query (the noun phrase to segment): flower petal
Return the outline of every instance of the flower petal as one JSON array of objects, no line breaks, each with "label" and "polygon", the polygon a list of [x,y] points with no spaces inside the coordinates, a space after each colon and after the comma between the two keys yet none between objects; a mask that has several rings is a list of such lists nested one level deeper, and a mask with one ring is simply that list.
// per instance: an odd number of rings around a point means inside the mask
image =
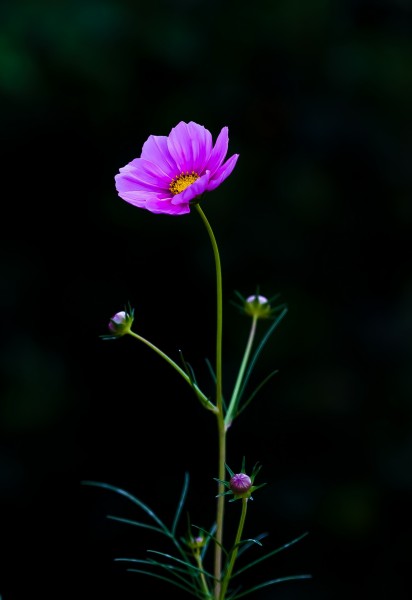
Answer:
[{"label": "flower petal", "polygon": [[188,129],[190,136],[190,141],[192,145],[193,163],[193,169],[198,175],[202,174],[212,151],[213,145],[212,134],[204,126],[200,126],[192,121],[188,123]]},{"label": "flower petal", "polygon": [[172,198],[172,202],[174,205],[187,204],[195,198],[199,196],[205,192],[207,188],[209,181],[210,173],[206,172],[203,176],[198,179],[184,190],[184,191],[176,195]]},{"label": "flower petal", "polygon": [[223,127],[217,139],[206,166],[205,168],[210,170],[212,177],[216,170],[220,167],[224,160],[228,150],[228,127]]},{"label": "flower petal", "polygon": [[156,200],[162,200],[161,196],[157,193],[152,191],[142,190],[127,190],[119,192],[119,196],[126,201],[131,204],[138,207],[145,208],[147,203]]},{"label": "flower petal", "polygon": [[211,191],[215,189],[230,175],[234,168],[238,159],[239,154],[235,154],[226,161],[214,174],[211,178],[207,187],[207,191]]},{"label": "flower petal", "polygon": [[144,189],[158,191],[168,189],[170,179],[153,163],[141,158],[136,158],[127,165],[119,170],[119,174],[115,176],[116,185],[116,189]]},{"label": "flower petal", "polygon": [[171,201],[173,199],[169,196],[165,197],[154,192],[142,191],[144,190],[138,191],[134,191],[122,192],[121,196],[123,200],[137,207],[145,209],[153,213],[158,214],[180,215],[190,212],[189,204],[173,205]]},{"label": "flower petal", "polygon": [[148,201],[145,207],[148,210],[153,213],[158,214],[180,215],[190,213],[190,207],[188,203],[176,205],[172,204],[170,197],[164,200],[152,197]]},{"label": "flower petal", "polygon": [[142,149],[141,158],[146,160],[154,164],[168,177],[172,178],[175,176],[178,169],[168,149],[166,136],[157,136],[151,135],[144,144]]},{"label": "flower petal", "polygon": [[194,171],[200,174],[200,170],[204,167],[212,150],[212,140],[210,132],[202,126],[191,121],[188,124],[182,121],[176,127],[172,129],[167,139],[167,145],[170,153],[178,168],[178,173],[189,171]]}]

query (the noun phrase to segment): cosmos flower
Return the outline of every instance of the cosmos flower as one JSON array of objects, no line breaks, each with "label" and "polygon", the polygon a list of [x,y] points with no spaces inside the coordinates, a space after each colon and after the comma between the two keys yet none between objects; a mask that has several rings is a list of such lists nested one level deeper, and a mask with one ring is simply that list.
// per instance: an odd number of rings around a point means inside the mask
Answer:
[{"label": "cosmos flower", "polygon": [[203,126],[192,121],[188,123],[182,122],[172,129],[168,136],[159,136],[151,135],[144,144],[140,158],[136,158],[120,169],[115,178],[116,189],[120,197],[131,204],[157,214],[182,215],[190,212],[190,205],[199,200],[201,195],[217,188],[233,171],[239,155],[235,153],[224,163],[228,148],[228,127],[223,127],[213,147],[212,134]]}]

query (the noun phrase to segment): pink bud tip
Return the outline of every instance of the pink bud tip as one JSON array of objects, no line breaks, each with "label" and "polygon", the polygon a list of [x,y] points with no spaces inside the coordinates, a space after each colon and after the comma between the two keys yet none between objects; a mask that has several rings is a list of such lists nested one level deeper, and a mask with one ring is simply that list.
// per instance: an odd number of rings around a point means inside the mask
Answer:
[{"label": "pink bud tip", "polygon": [[238,473],[240,474],[236,474],[231,478],[229,483],[231,491],[235,494],[241,494],[247,492],[251,488],[252,484],[251,478],[247,475],[243,473]]}]

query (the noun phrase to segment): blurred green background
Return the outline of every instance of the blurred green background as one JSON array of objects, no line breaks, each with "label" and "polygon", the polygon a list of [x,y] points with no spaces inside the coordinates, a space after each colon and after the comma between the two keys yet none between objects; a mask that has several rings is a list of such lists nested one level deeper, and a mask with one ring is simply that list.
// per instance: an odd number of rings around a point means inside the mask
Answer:
[{"label": "blurred green background", "polygon": [[[0,240],[0,297],[2,320],[0,354],[0,590],[3,600],[90,598],[125,600],[174,593],[168,585],[130,573],[112,559],[122,556],[142,557],[158,540],[140,530],[107,520],[106,513],[138,519],[144,516],[117,495],[80,485],[82,480],[93,479],[126,488],[171,523],[186,471],[191,474],[189,505],[192,521],[208,528],[213,517],[216,452],[215,424],[172,369],[134,339],[102,342],[109,318],[129,301],[136,310],[135,329],[177,360],[180,348],[206,388],[211,385],[205,361],[214,357],[214,262],[207,235],[196,212],[180,218],[160,216],[130,206],[118,197],[113,184],[118,169],[137,156],[149,134],[166,135],[180,121],[194,120],[210,130],[215,140],[222,126],[229,126],[229,154],[241,154],[233,175],[202,203],[219,243],[224,275],[224,387],[229,395],[246,342],[248,321],[231,306],[235,289],[246,296],[259,288],[266,297],[279,292],[290,311],[260,357],[253,384],[275,368],[280,371],[236,422],[229,436],[229,464],[236,470],[245,454],[248,466],[262,462],[261,480],[269,483],[250,506],[247,536],[269,532],[264,549],[271,550],[308,531],[308,537],[245,575],[245,582],[311,572],[312,580],[268,587],[254,596],[260,600],[342,600],[355,593],[374,599],[410,599],[412,475],[412,275],[410,265],[412,218],[411,193],[412,8],[409,0],[270,0],[254,2],[167,0],[148,3],[119,0],[3,1],[0,6],[0,67],[2,159],[2,232]],[[239,506],[234,502],[226,514],[236,517]]]}]

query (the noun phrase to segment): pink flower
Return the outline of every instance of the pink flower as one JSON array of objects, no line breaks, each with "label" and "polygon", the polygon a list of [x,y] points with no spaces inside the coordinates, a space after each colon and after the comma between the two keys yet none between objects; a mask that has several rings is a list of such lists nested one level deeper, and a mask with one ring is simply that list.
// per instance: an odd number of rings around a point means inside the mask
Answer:
[{"label": "pink flower", "polygon": [[186,123],[182,121],[170,131],[169,136],[159,136],[151,135],[144,144],[140,158],[136,158],[119,170],[115,178],[116,189],[120,197],[131,204],[157,214],[182,215],[190,212],[190,205],[204,193],[216,189],[233,171],[239,155],[235,153],[224,163],[228,148],[228,127],[223,127],[213,147],[212,134],[204,127],[193,122]]}]

